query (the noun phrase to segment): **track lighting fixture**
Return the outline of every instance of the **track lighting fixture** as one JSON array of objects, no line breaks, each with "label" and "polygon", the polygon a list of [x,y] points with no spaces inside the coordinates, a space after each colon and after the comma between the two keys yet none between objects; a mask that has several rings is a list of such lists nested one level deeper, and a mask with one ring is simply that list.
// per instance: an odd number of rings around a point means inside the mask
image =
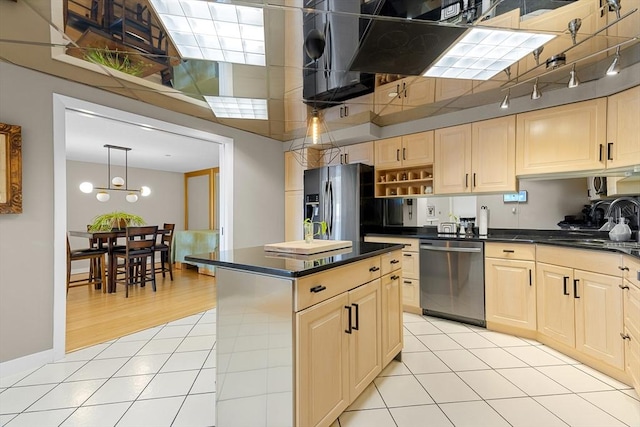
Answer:
[{"label": "track lighting fixture", "polygon": [[616,18],[620,20],[620,10],[621,6],[620,4],[620,0],[606,0],[606,2],[608,6],[609,11],[614,11],[616,14]]},{"label": "track lighting fixture", "polygon": [[531,53],[533,54],[536,65],[540,65],[539,64],[540,55],[544,49],[544,46],[541,46],[537,48]]},{"label": "track lighting fixture", "polygon": [[539,89],[538,80],[538,78],[536,78],[534,82],[531,98],[533,100],[539,99],[542,95],[542,94]]},{"label": "track lighting fixture", "polygon": [[501,109],[508,109],[510,105],[510,89],[508,89],[508,91],[505,97],[501,103],[500,106]]},{"label": "track lighting fixture", "polygon": [[615,55],[613,60],[609,67],[608,67],[606,71],[606,75],[610,76],[613,75],[617,75],[620,71],[619,58],[620,60],[620,47],[618,47],[617,46]]},{"label": "track lighting fixture", "polygon": [[574,46],[576,43],[576,39],[577,33],[581,26],[581,20],[580,18],[576,18],[571,20],[568,24],[568,28],[570,32],[573,44]]},{"label": "track lighting fixture", "polygon": [[576,64],[574,63],[570,72],[570,78],[568,84],[568,88],[574,88],[578,86],[579,86],[580,82],[577,75],[575,68],[576,68]]}]

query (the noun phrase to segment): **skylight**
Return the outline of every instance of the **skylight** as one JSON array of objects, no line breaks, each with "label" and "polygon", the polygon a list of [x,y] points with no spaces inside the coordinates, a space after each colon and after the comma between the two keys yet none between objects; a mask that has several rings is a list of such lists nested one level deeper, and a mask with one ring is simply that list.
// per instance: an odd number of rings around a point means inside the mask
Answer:
[{"label": "skylight", "polygon": [[187,58],[254,65],[266,66],[263,12],[261,8],[241,6],[198,0],[149,0],[182,58]]},{"label": "skylight", "polygon": [[433,77],[486,80],[491,78],[555,37],[555,35],[489,29],[472,28],[459,42],[455,44],[433,65],[425,72],[423,76]]},{"label": "skylight", "polygon": [[267,103],[266,99],[239,98],[231,97],[207,96],[203,96],[217,117],[222,118],[257,119],[268,120],[268,115]]}]

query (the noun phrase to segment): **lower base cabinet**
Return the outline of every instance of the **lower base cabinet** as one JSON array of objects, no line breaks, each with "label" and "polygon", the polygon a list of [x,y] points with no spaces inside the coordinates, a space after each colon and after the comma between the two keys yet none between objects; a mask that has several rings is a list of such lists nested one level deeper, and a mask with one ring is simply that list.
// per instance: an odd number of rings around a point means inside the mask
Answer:
[{"label": "lower base cabinet", "polygon": [[623,304],[621,266],[621,256],[591,251],[538,246],[538,258],[541,262],[536,264],[538,290],[537,297],[538,333],[559,343],[573,349],[597,362],[619,371],[624,371],[623,312]]}]

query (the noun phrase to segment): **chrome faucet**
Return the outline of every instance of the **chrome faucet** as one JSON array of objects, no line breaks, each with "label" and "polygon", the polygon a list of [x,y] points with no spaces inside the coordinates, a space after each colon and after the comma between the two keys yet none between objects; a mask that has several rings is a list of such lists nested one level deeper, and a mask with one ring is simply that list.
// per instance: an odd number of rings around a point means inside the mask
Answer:
[{"label": "chrome faucet", "polygon": [[[607,211],[605,215],[606,218],[610,218],[615,206],[622,202],[627,202],[633,204],[636,208],[636,223],[637,227],[636,232],[636,241],[640,244],[640,203],[637,198],[626,196],[617,198],[611,202]],[[620,216],[622,215],[620,212]]]}]

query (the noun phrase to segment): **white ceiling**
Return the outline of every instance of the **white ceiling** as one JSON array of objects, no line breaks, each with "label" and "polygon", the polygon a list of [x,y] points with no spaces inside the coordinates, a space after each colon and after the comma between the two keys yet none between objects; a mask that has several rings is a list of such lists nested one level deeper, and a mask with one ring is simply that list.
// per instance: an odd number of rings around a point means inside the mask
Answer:
[{"label": "white ceiling", "polygon": [[[128,167],[183,173],[210,168],[219,166],[219,143],[184,135],[178,130],[163,129],[147,124],[142,127],[138,116],[119,118],[89,114],[70,109],[66,109],[66,157],[70,160],[103,164],[107,164],[108,150],[103,146],[107,144],[132,148],[128,153]],[[125,151],[111,149],[111,165],[124,165]]]}]

